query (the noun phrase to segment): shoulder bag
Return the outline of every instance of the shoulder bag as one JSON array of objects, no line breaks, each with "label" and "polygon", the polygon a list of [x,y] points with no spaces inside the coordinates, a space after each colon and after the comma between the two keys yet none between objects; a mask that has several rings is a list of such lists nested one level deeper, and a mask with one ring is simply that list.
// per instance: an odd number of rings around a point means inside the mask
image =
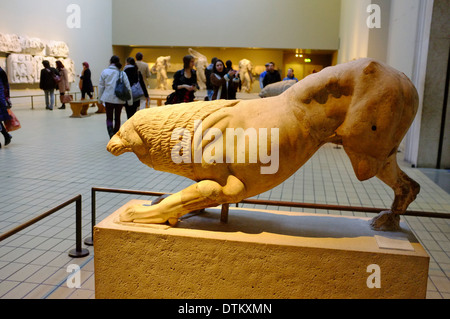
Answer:
[{"label": "shoulder bag", "polygon": [[123,80],[123,72],[119,71],[119,77],[116,83],[115,92],[116,97],[123,101],[127,101],[131,99],[131,97],[130,93]]}]

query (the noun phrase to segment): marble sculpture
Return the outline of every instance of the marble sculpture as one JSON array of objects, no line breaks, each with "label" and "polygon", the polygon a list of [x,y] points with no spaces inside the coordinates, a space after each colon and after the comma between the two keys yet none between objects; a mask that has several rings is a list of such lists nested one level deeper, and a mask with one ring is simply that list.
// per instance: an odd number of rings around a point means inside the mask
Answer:
[{"label": "marble sculpture", "polygon": [[62,41],[49,41],[46,45],[46,53],[48,56],[59,57],[68,57],[69,55],[69,49],[66,43]]},{"label": "marble sculpture", "polygon": [[46,46],[42,40],[38,38],[33,38],[25,36],[19,36],[19,39],[21,47],[21,53],[35,55],[41,56],[45,55],[45,52]]},{"label": "marble sculpture", "polygon": [[157,58],[156,62],[152,67],[151,69],[152,73],[156,73],[157,75],[157,89],[166,90],[168,89],[167,79],[168,79],[167,73],[170,66],[170,62],[171,56],[161,56]]},{"label": "marble sculpture", "polygon": [[188,49],[189,54],[193,56],[195,59],[195,66],[197,74],[197,81],[200,90],[205,90],[206,88],[206,79],[205,72],[206,68],[208,65],[208,61],[206,57],[202,54],[191,48]]},{"label": "marble sculpture", "polygon": [[243,92],[250,93],[252,89],[252,79],[253,81],[252,75],[252,71],[253,67],[251,62],[247,59],[243,59],[239,61],[239,72],[241,80],[241,91]]},{"label": "marble sculpture", "polygon": [[29,83],[34,83],[35,79],[35,66],[34,59],[32,55],[22,54],[16,54],[12,53],[7,58],[7,67],[8,79],[10,84]]},{"label": "marble sculpture", "polygon": [[[402,73],[382,63],[372,59],[364,58],[324,69],[303,79],[278,96],[251,100],[225,100],[194,102],[141,110],[123,124],[119,131],[108,143],[107,150],[116,156],[128,152],[133,152],[145,164],[157,170],[173,173],[192,179],[197,182],[151,206],[135,205],[130,207],[120,215],[120,221],[140,223],[176,223],[181,216],[193,211],[222,204],[236,203],[269,190],[283,182],[300,168],[323,145],[329,142],[342,145],[350,160],[357,178],[363,181],[375,176],[392,188],[395,196],[390,209],[380,213],[370,222],[373,228],[379,230],[394,230],[399,228],[400,217],[419,192],[420,186],[403,172],[397,164],[397,149],[413,120],[418,106],[418,94],[412,82]],[[228,136],[228,129],[236,131],[240,128],[245,134]],[[250,133],[259,131],[258,143],[253,148],[256,136]],[[268,164],[268,144],[271,152]]]},{"label": "marble sculpture", "polygon": [[284,80],[286,81],[281,81],[270,84],[264,87],[259,94],[260,97],[263,98],[267,97],[276,96],[282,93],[293,85],[297,83],[297,81],[295,80]]},{"label": "marble sculpture", "polygon": [[[9,82],[13,84],[25,84],[40,83],[40,73],[43,66],[42,61],[47,59],[52,67],[56,67],[56,61],[59,58],[41,56],[39,55],[33,56],[29,54],[17,54],[13,53],[8,55],[7,60],[7,71]],[[61,58],[60,60],[64,65],[68,72],[68,79],[70,83],[74,82],[76,77],[74,60],[67,58]]]},{"label": "marble sculpture", "polygon": [[11,52],[18,53],[22,51],[22,49],[20,41],[19,36],[14,34],[6,34],[0,33],[0,52]]}]

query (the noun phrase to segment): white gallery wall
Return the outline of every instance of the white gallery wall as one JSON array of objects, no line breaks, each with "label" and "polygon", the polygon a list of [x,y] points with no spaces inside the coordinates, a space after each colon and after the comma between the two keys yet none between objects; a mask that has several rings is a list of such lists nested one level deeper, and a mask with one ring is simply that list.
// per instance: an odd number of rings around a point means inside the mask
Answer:
[{"label": "white gallery wall", "polygon": [[180,0],[135,0],[131,1],[113,0],[113,45],[162,46],[235,47],[247,48],[251,47],[266,48],[296,48],[337,50],[338,46],[340,7],[340,0],[194,0],[190,1]]},{"label": "white gallery wall", "polygon": [[[403,72],[412,80],[419,93],[419,108],[415,120],[401,146],[405,156],[405,160],[417,166],[434,167],[428,162],[419,159],[425,155],[435,158],[436,152],[426,148],[438,139],[439,132],[431,134],[428,141],[419,148],[419,141],[426,132],[421,124],[423,117],[423,109],[425,86],[425,77],[427,73],[427,63],[433,7],[435,1],[431,0],[341,0],[340,35],[340,45],[338,59],[338,63],[343,63],[361,57],[372,57],[382,61]],[[379,6],[380,28],[368,28],[367,19],[374,11],[368,12],[367,7],[374,4]],[[430,127],[435,127],[439,129],[439,121],[435,121]]]},{"label": "white gallery wall", "polygon": [[[1,18],[0,22],[0,33],[39,38],[45,41],[64,41],[69,48],[69,56],[75,63],[76,74],[80,74],[82,67],[82,62],[86,61],[90,64],[94,85],[98,84],[98,79],[101,72],[107,65],[112,53],[111,33],[112,27],[112,7],[111,0],[25,0],[5,1],[1,0],[0,5]],[[21,85],[20,94],[31,94],[39,88],[35,86]],[[77,79],[71,89],[78,92]]]},{"label": "white gallery wall", "polygon": [[359,58],[368,57],[369,33],[369,29],[367,26],[366,21],[369,15],[367,12],[367,6],[372,2],[369,0],[341,0],[339,35],[340,43],[338,57],[338,63],[344,63]]}]

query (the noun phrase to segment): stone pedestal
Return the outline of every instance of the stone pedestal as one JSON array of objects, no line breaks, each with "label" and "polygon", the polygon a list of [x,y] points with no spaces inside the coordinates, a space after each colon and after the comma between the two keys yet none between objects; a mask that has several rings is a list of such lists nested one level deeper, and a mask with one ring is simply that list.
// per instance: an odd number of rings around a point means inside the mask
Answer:
[{"label": "stone pedestal", "polygon": [[147,201],[132,200],[94,227],[95,289],[96,298],[222,298],[226,299],[283,298],[425,298],[427,283],[429,257],[407,226],[401,222],[402,231],[396,232],[378,232],[370,230],[368,218],[247,209],[230,207],[228,224],[220,223],[220,208],[207,209],[203,214],[184,216],[174,228],[164,225],[143,225],[119,222],[118,215],[128,205]]}]

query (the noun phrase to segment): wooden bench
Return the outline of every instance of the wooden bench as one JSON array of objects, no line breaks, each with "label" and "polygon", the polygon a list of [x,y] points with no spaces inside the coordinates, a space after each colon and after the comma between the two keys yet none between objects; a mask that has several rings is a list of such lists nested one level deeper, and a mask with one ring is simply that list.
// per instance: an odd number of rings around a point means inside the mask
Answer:
[{"label": "wooden bench", "polygon": [[87,112],[89,108],[89,106],[92,102],[98,106],[98,111],[95,113],[104,113],[105,111],[103,105],[97,102],[99,101],[97,100],[91,99],[93,100],[88,100],[84,99],[86,100],[74,100],[70,102],[70,106],[72,110],[72,115],[69,117],[73,117],[78,118],[88,116]]},{"label": "wooden bench", "polygon": [[[146,108],[149,108],[150,106],[150,102],[153,100],[154,100],[158,103],[157,104],[158,107],[163,105],[163,101],[165,103],[167,99],[167,97],[156,97],[152,96],[154,97],[149,97],[149,102],[147,105],[146,103]],[[194,103],[196,101],[203,101],[203,99],[194,99]]]},{"label": "wooden bench", "polygon": [[166,97],[149,97],[149,102],[147,106],[146,104],[146,108],[150,107],[150,103],[152,100],[156,100],[157,104],[157,106],[162,106],[164,101],[166,101]]},{"label": "wooden bench", "polygon": [[95,113],[106,113],[106,111],[105,106],[97,101],[94,103],[96,104],[98,109],[97,110]]}]

